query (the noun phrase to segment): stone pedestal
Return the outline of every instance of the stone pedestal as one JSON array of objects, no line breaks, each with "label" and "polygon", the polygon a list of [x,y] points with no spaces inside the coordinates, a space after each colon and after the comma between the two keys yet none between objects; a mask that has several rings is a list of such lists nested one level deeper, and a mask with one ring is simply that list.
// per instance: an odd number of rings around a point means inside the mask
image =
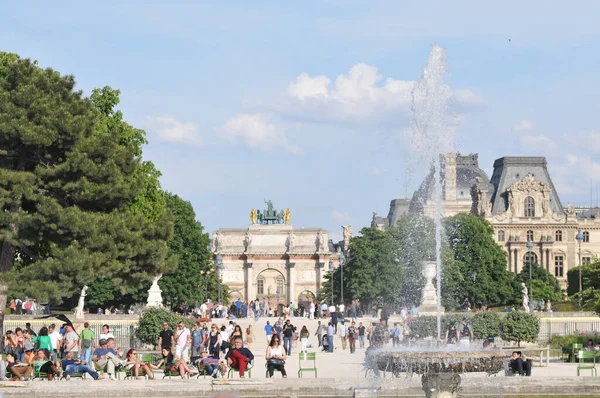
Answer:
[{"label": "stone pedestal", "polygon": [[163,276],[161,274],[153,279],[153,282],[148,292],[147,307],[162,307],[162,297],[161,290],[158,284],[158,280]]},{"label": "stone pedestal", "polygon": [[[418,306],[419,314],[424,315],[432,315],[437,314],[437,293],[435,285],[434,286],[433,281],[436,276],[436,262],[425,262],[423,266],[422,272],[426,282],[423,291],[423,300],[421,306]],[[443,313],[443,307],[442,310]]]},{"label": "stone pedestal", "polygon": [[422,387],[426,398],[454,398],[458,396],[457,392],[461,382],[460,374],[450,373],[434,373],[432,374],[425,374],[421,376]]}]

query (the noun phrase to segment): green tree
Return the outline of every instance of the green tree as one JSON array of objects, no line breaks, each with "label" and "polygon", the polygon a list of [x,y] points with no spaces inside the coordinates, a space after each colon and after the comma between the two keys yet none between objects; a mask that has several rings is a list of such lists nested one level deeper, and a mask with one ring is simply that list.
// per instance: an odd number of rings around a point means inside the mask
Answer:
[{"label": "green tree", "polygon": [[489,337],[495,337],[500,335],[501,325],[501,319],[498,313],[494,312],[479,312],[474,315],[471,319],[471,323],[473,327],[473,333],[475,338],[482,339],[486,339]]},{"label": "green tree", "polygon": [[[361,235],[351,239],[349,248],[350,254],[344,269],[344,286],[345,296],[349,299],[359,298],[364,303],[369,303],[375,299],[380,299],[387,303],[394,302],[402,290],[402,273],[397,254],[397,244],[390,233],[373,227],[360,230]],[[334,283],[335,297],[339,297],[339,283]],[[340,272],[339,268],[332,274],[335,282],[339,280],[337,276]]]},{"label": "green tree", "polygon": [[143,343],[153,345],[155,349],[158,342],[159,334],[163,329],[162,326],[163,322],[167,322],[172,330],[176,330],[176,327],[179,322],[184,322],[185,326],[191,329],[195,321],[193,318],[184,317],[180,315],[163,308],[145,308],[142,313],[138,323],[138,327],[135,332],[136,337]]},{"label": "green tree", "polygon": [[161,287],[164,300],[170,303],[174,309],[186,299],[191,306],[197,299],[200,303],[207,298],[217,300],[218,281],[217,276],[213,269],[209,247],[209,238],[200,222],[196,221],[196,216],[191,204],[176,195],[166,194],[166,200],[168,208],[173,214],[175,219],[174,234],[168,242],[169,253],[177,259],[177,264],[173,271],[164,275],[159,282]]},{"label": "green tree", "polygon": [[[584,264],[581,268],[582,290],[582,306],[584,310],[593,311],[600,313],[600,259],[596,256],[590,264]],[[570,298],[576,302],[579,302],[579,267],[574,267],[567,272],[568,287],[567,292]]]},{"label": "green tree", "polygon": [[517,341],[519,348],[521,341],[528,342],[534,342],[538,337],[540,328],[539,324],[539,320],[535,315],[521,312],[510,312],[502,319],[500,333],[502,340],[509,341]]},{"label": "green tree", "polygon": [[56,302],[77,292],[81,286],[98,278],[109,277],[124,291],[147,288],[152,277],[168,269],[166,242],[172,233],[172,223],[169,213],[165,212],[156,218],[156,222],[148,222],[146,217],[128,212],[127,207],[142,190],[143,181],[134,179],[140,164],[135,142],[126,140],[122,123],[111,123],[106,111],[74,89],[76,80],[71,76],[63,76],[51,69],[42,69],[29,60],[23,60],[1,53],[0,59],[0,204],[4,210],[0,215],[1,248],[0,267],[11,293],[32,295],[43,301],[50,299]]},{"label": "green tree", "polygon": [[[537,264],[531,264],[531,275],[532,293],[532,300],[546,300],[550,299],[553,302],[558,302],[562,301],[562,292],[559,281],[551,274]],[[520,273],[516,275],[515,279],[514,290],[515,288],[514,296],[518,298],[522,289],[521,283],[525,283],[529,290],[530,287],[530,276],[529,272],[530,264],[525,263]]]},{"label": "green tree", "polygon": [[486,219],[467,214],[461,213],[444,220],[447,241],[452,251],[464,282],[456,290],[457,299],[469,297],[472,304],[479,305],[486,303],[490,306],[510,303],[514,298],[514,292],[512,284],[513,276],[507,269],[506,256],[504,252],[493,239],[493,231]]}]

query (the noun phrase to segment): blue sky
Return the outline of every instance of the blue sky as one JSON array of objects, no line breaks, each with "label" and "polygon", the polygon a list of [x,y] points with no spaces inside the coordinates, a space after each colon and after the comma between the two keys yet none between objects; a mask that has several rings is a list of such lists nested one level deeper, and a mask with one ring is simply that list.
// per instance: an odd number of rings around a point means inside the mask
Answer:
[{"label": "blue sky", "polygon": [[387,214],[390,199],[413,193],[424,176],[425,166],[417,164],[410,143],[410,89],[424,67],[433,42],[447,48],[450,71],[446,81],[454,93],[455,149],[463,153],[479,152],[480,166],[490,174],[495,159],[504,156],[547,156],[549,168],[563,203],[590,205],[590,184],[596,189],[600,180],[600,76],[597,69],[600,64],[600,2],[506,1],[494,5],[479,1],[434,2],[430,1],[331,1],[291,2],[132,2],[8,2],[1,6],[0,49],[38,60],[42,64],[76,76],[78,87],[88,94],[92,88],[109,85],[122,91],[121,108],[130,123],[147,131],[150,143],[144,150],[145,158],[152,160],[163,173],[162,186],[192,202],[199,220],[211,231],[221,227],[246,227],[250,208],[264,208],[263,199],[271,199],[278,208],[291,208],[294,227],[325,227],[335,239],[341,238],[341,225],[352,224],[355,232],[370,222],[372,212]]}]

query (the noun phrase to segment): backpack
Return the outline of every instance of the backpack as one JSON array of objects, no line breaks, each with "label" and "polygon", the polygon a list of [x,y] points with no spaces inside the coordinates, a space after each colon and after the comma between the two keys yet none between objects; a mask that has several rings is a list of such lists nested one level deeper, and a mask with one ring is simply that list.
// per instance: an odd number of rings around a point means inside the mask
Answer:
[{"label": "backpack", "polygon": [[470,337],[470,329],[468,324],[465,324],[463,329],[461,333],[461,336],[468,337]]},{"label": "backpack", "polygon": [[399,337],[400,335],[400,331],[398,327],[394,327],[391,332],[393,338],[394,337]]},{"label": "backpack", "polygon": [[92,345],[92,341],[95,337],[94,332],[90,329],[85,328],[81,333],[82,345],[83,350],[84,349],[88,349],[93,346]]}]

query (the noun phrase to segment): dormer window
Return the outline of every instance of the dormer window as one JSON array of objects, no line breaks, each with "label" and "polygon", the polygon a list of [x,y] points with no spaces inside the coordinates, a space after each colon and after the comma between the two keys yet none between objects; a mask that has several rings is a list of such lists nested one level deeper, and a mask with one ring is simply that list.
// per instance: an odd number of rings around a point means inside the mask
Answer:
[{"label": "dormer window", "polygon": [[525,199],[524,204],[524,216],[527,217],[535,217],[535,200],[531,197],[530,196]]}]

